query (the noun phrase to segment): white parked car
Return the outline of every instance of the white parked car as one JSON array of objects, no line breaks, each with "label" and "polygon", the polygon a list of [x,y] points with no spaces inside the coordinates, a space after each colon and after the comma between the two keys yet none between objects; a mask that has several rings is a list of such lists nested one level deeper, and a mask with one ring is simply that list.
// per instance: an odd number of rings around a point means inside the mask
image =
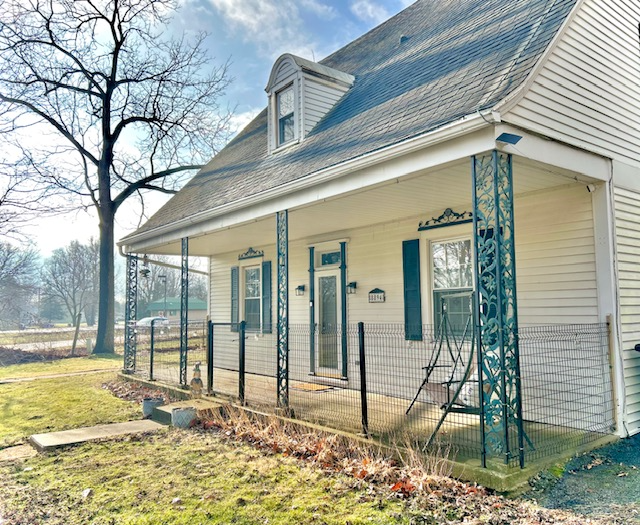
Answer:
[{"label": "white parked car", "polygon": [[146,317],[136,321],[135,325],[138,327],[150,327],[153,320],[154,322],[154,326],[169,326],[169,321],[166,317],[155,316],[153,317]]}]

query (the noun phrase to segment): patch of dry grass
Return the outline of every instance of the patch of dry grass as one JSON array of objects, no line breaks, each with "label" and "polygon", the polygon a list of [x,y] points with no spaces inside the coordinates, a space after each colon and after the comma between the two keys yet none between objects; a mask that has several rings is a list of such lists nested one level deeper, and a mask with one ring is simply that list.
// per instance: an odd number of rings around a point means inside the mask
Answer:
[{"label": "patch of dry grass", "polygon": [[313,430],[290,421],[266,415],[250,413],[231,407],[221,413],[213,411],[200,414],[203,428],[219,432],[229,438],[247,443],[267,453],[293,457],[332,473],[346,474],[372,487],[369,491],[372,497],[403,499],[406,506],[405,515],[410,517],[410,523],[422,524],[517,525],[550,524],[581,525],[621,525],[630,523],[621,517],[586,518],[566,512],[542,508],[530,502],[502,497],[474,484],[465,483],[451,478],[446,449],[435,455],[426,456],[410,442],[393,453],[374,444],[344,436]]},{"label": "patch of dry grass", "polygon": [[33,352],[25,352],[12,350],[13,354],[20,353],[33,358],[33,362],[20,362],[18,357],[15,364],[7,364],[14,361],[6,360],[6,364],[0,367],[0,380],[28,378],[36,378],[42,376],[100,370],[111,370],[115,371],[121,369],[123,365],[123,357],[119,355],[109,355],[74,357],[66,357],[68,353],[63,354],[64,358],[60,358],[61,351],[57,350],[47,353],[38,354]]}]

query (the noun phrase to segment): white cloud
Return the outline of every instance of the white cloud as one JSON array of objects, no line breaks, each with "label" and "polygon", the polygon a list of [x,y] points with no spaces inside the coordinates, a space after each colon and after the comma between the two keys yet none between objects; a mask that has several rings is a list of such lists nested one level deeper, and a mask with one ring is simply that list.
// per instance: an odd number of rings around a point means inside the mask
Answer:
[{"label": "white cloud", "polygon": [[[258,114],[263,108],[254,108],[247,111],[233,115],[230,122],[230,127],[234,132],[236,134],[243,130]],[[266,103],[266,96],[265,98],[265,105]]]},{"label": "white cloud", "polygon": [[355,16],[366,22],[371,22],[378,24],[388,19],[390,16],[389,12],[381,5],[371,0],[355,0],[351,5],[350,9]]},{"label": "white cloud", "polygon": [[317,0],[304,0],[300,2],[293,0],[244,0],[240,2],[236,0],[208,0],[226,20],[232,29],[241,30],[245,40],[253,42],[257,45],[260,53],[274,59],[285,51],[308,57],[315,46],[304,29],[300,8],[305,8],[320,16],[331,16],[332,8],[323,4]]},{"label": "white cloud", "polygon": [[336,9],[332,6],[323,3],[316,0],[300,0],[300,5],[306,9],[313,13],[319,17],[326,20],[331,20],[337,17],[337,13]]}]

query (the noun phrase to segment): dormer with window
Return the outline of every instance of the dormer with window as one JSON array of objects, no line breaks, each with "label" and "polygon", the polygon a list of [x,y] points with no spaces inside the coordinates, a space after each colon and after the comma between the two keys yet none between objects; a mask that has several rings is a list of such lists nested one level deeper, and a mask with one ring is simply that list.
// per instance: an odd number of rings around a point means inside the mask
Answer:
[{"label": "dormer with window", "polygon": [[289,54],[284,54],[274,63],[266,89],[269,99],[268,113],[269,117],[269,152],[274,153],[304,140],[314,127],[349,89],[355,80],[353,76],[308,60]]}]

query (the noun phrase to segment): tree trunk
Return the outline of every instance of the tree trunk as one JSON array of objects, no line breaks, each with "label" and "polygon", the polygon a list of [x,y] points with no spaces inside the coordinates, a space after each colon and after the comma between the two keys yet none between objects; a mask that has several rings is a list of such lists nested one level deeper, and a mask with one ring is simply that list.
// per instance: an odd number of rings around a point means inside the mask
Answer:
[{"label": "tree trunk", "polygon": [[78,313],[75,317],[74,322],[75,327],[74,338],[72,344],[71,352],[71,356],[75,356],[75,354],[77,343],[81,320],[82,313]]},{"label": "tree trunk", "polygon": [[98,315],[98,325],[94,353],[115,353],[114,342],[114,259],[114,211],[112,206],[101,206],[99,261],[99,292]]}]

